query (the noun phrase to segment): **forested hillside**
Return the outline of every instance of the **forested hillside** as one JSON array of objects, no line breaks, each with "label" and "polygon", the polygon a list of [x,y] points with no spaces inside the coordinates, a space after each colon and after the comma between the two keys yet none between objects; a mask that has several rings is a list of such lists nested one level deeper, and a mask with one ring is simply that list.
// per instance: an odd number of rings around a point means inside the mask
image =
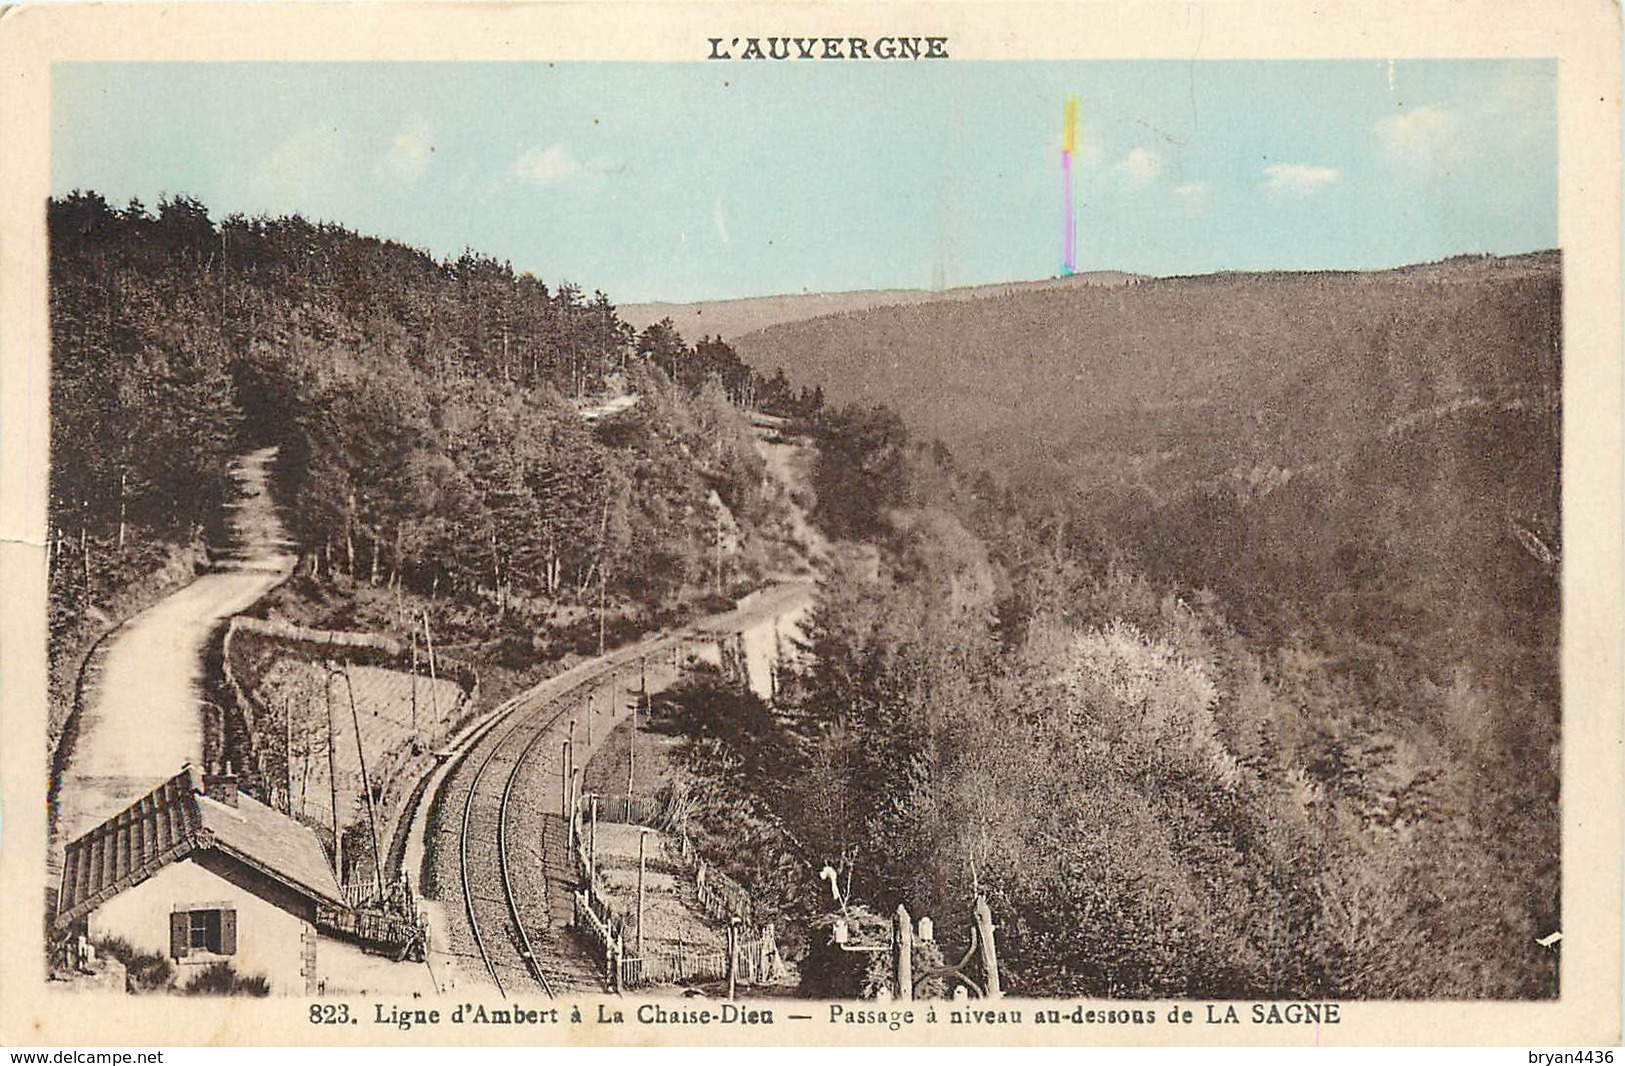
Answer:
[{"label": "forested hillside", "polygon": [[1377,275],[1241,275],[1003,293],[781,326],[741,342],[757,372],[718,339],[688,344],[668,321],[633,332],[606,296],[534,278],[471,252],[452,261],[301,218],[216,220],[187,198],[120,208],[83,193],[50,204],[52,326],[51,613],[58,696],[85,636],[109,620],[120,597],[211,537],[230,457],[252,446],[280,447],[277,495],[305,555],[283,603],[316,604],[329,625],[368,599],[432,601],[450,635],[531,665],[539,635],[609,611],[644,622],[779,569],[792,516],[764,475],[741,405],[785,414],[815,445],[807,504],[831,547],[799,670],[780,678],[773,707],[701,670],[664,709],[686,734],[697,835],[802,946],[806,995],[857,995],[817,959],[831,897],[814,871],[829,862],[860,908],[933,915],[946,957],[962,954],[973,888],[992,903],[1008,991],[1033,995],[1232,998],[1549,997],[1557,994],[1556,952],[1535,942],[1559,928],[1560,271],[1556,255],[1456,262]]},{"label": "forested hillside", "polygon": [[[307,559],[299,580],[403,590],[473,607],[474,636],[529,636],[564,607],[608,601],[612,611],[667,611],[685,598],[742,587],[772,561],[761,528],[775,519],[747,424],[737,410],[751,377],[726,344],[689,345],[665,325],[634,335],[604,294],[539,280],[472,252],[441,263],[412,248],[296,217],[211,220],[204,205],[185,197],[116,209],[92,193],[50,203],[52,344],[51,591],[53,652],[68,660],[128,586],[144,581],[174,549],[215,537],[229,458],[248,447],[279,445],[278,498]],[[587,421],[583,409],[615,394],[636,394],[636,404],[610,417]],[[65,682],[73,663],[59,660],[58,682]]]},{"label": "forested hillside", "polygon": [[[992,896],[1013,986],[1026,992],[1136,996],[1544,997],[1556,994],[1556,954],[1534,942],[1559,928],[1559,272],[1554,254],[1508,261],[1472,260],[1387,274],[1183,278],[1126,288],[886,310],[777,328],[741,342],[742,351],[837,399],[866,399],[820,418],[816,517],[833,536],[882,549],[837,553],[810,632],[811,664],[774,716],[745,716],[734,743],[765,785],[754,798],[782,816],[808,853],[843,858],[857,896],[883,915],[902,902],[915,914],[961,915],[973,881]],[[811,913],[823,906],[759,862],[733,871]]]},{"label": "forested hillside", "polygon": [[918,433],[942,440],[961,456],[984,458],[1020,483],[1164,495],[1240,464],[1286,470],[1346,454],[1376,433],[1469,398],[1487,402],[1547,398],[1558,372],[1559,266],[1556,252],[1502,259],[1470,258],[1373,274],[1343,273],[1236,274],[1148,280],[1131,285],[1043,289],[818,317],[739,337],[739,352],[757,367],[782,366],[797,384],[822,386],[832,403],[884,403],[897,409]]},{"label": "forested hillside", "polygon": [[1128,287],[1032,293],[922,308],[896,308],[781,327],[741,340],[741,351],[838,401],[884,402],[896,408],[918,436],[943,440],[966,466],[988,471],[1075,543],[1130,553],[1159,581],[1219,595],[1232,622],[1271,648],[1306,639],[1332,651],[1381,688],[1383,706],[1408,702],[1408,688],[1377,677],[1397,673],[1448,685],[1458,667],[1509,699],[1555,702],[1560,488],[1560,266],[1556,252],[1503,259],[1472,257],[1375,274],[1226,275],[1151,281]]},{"label": "forested hillside", "polygon": [[[748,852],[715,857],[792,923],[817,929],[830,897],[808,868],[832,862],[868,911],[888,916],[898,904],[934,917],[945,956],[963,952],[973,886],[991,899],[1008,989],[1031,995],[1238,998],[1538,998],[1556,995],[1556,954],[1535,942],[1559,928],[1559,771],[1555,580],[1537,559],[1504,558],[1536,595],[1512,613],[1504,600],[1461,619],[1402,590],[1403,572],[1328,594],[1321,613],[1272,615],[1286,633],[1267,637],[1231,621],[1246,605],[1168,576],[1071,521],[995,489],[986,476],[960,470],[941,447],[917,444],[889,412],[841,409],[821,420],[817,516],[849,546],[834,553],[809,630],[807,665],[769,710],[739,691],[685,694],[699,817],[714,838],[754,841]],[[856,995],[863,989],[806,963],[803,991],[813,996]],[[1496,635],[1488,648],[1465,648],[1469,634]]]}]

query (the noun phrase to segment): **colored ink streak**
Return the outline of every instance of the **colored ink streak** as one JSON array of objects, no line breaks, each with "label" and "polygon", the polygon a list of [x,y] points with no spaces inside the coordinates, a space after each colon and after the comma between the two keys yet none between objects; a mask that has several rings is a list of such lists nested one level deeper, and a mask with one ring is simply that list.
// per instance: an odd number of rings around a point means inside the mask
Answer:
[{"label": "colored ink streak", "polygon": [[1074,187],[1072,162],[1076,147],[1077,98],[1069,95],[1064,102],[1063,117],[1062,171],[1063,183],[1063,215],[1064,237],[1063,273],[1069,275],[1076,272],[1076,261],[1074,209]]},{"label": "colored ink streak", "polygon": [[1075,273],[1076,266],[1075,260],[1072,184],[1071,151],[1062,150],[1062,168],[1064,192],[1063,224],[1064,242],[1063,271],[1067,274]]}]

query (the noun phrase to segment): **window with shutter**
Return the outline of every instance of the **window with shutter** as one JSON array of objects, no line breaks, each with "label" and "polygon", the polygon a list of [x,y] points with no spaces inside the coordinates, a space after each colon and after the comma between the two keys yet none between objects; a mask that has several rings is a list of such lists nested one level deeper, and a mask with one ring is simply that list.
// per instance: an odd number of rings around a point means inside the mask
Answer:
[{"label": "window with shutter", "polygon": [[194,910],[189,913],[189,943],[191,950],[213,953],[220,953],[221,943],[221,911],[216,909]]},{"label": "window with shutter", "polygon": [[170,954],[178,960],[193,954],[231,955],[236,953],[237,932],[236,911],[232,908],[216,906],[202,909],[179,910],[172,912],[170,922]]}]

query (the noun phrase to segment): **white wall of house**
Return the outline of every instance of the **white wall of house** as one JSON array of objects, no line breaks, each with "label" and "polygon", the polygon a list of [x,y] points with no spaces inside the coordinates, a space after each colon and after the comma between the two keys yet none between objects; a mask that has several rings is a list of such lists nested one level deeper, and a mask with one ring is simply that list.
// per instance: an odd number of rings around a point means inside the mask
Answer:
[{"label": "white wall of house", "polygon": [[[264,976],[275,994],[303,995],[306,991],[302,945],[309,922],[189,859],[168,865],[146,881],[113,897],[89,915],[88,930],[91,940],[117,935],[142,951],[158,953],[175,963],[179,987],[212,962],[228,960],[239,974]],[[177,961],[171,954],[170,923],[173,911],[214,908],[229,907],[236,911],[236,952],[231,955],[192,953]]]}]

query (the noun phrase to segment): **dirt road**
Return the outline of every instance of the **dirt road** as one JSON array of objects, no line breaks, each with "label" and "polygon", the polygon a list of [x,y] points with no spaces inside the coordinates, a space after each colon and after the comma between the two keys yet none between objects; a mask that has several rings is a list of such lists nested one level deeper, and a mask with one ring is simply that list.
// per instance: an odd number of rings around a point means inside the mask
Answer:
[{"label": "dirt road", "polygon": [[270,447],[240,457],[232,472],[243,494],[230,507],[231,542],[212,570],[125,623],[106,647],[94,693],[88,693],[74,748],[66,764],[58,798],[53,852],[137,799],[177,771],[185,761],[202,759],[201,681],[205,645],[216,624],[251,605],[290,573],[296,561],[268,492],[268,469],[277,451]]}]

